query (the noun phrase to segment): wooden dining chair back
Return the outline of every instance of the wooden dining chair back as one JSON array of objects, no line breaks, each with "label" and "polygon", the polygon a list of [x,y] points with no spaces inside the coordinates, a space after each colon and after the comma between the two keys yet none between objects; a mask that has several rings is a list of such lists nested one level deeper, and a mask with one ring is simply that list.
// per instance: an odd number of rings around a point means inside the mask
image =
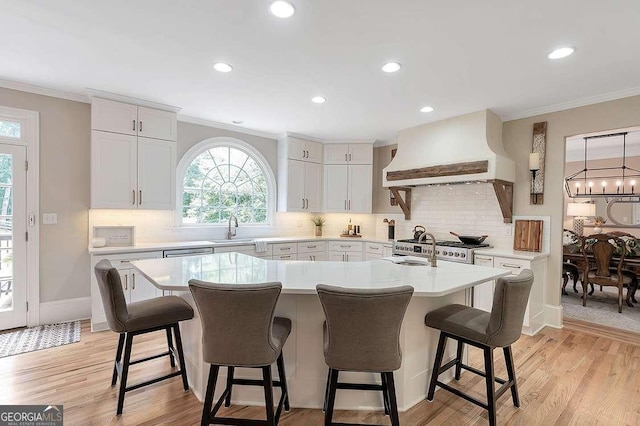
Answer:
[{"label": "wooden dining chair back", "polygon": [[[630,286],[632,280],[629,276],[624,274],[622,269],[626,253],[626,247],[625,242],[621,238],[611,234],[595,234],[581,237],[581,252],[583,256],[585,267],[582,283],[583,289],[583,306],[586,306],[587,288],[589,283],[604,286],[613,286],[618,288],[618,311],[622,313],[623,289],[624,285]],[[587,243],[589,240],[595,240],[590,246],[594,261],[590,263]],[[620,257],[615,259],[614,264],[614,256],[618,247],[622,247]]]}]

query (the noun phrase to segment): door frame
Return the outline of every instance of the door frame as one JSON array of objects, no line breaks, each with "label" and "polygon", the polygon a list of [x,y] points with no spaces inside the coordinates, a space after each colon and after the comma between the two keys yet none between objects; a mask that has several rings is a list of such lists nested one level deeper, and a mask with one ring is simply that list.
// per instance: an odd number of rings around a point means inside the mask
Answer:
[{"label": "door frame", "polygon": [[26,278],[28,311],[27,309],[27,327],[39,325],[40,317],[39,277],[39,112],[0,106],[0,117],[5,117],[21,123],[21,138],[17,139],[2,138],[2,144],[26,146],[27,172],[27,192],[26,196],[27,230],[28,234],[27,247],[27,274]]}]

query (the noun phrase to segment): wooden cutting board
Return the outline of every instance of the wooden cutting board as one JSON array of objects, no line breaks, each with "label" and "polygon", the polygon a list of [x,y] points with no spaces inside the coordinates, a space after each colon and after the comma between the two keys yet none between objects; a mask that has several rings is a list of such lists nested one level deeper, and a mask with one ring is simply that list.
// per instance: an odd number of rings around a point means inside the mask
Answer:
[{"label": "wooden cutting board", "polygon": [[543,220],[515,220],[514,241],[513,250],[524,251],[541,252],[542,248],[542,238]]}]

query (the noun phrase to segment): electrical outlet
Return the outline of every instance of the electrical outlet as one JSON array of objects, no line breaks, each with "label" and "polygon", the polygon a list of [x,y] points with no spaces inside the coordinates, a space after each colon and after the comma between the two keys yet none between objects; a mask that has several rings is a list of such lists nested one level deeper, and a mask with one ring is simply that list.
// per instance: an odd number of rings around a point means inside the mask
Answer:
[{"label": "electrical outlet", "polygon": [[512,226],[508,226],[504,228],[504,236],[512,236],[513,231]]},{"label": "electrical outlet", "polygon": [[43,214],[42,223],[45,224],[57,224],[57,214],[55,213],[45,213]]}]

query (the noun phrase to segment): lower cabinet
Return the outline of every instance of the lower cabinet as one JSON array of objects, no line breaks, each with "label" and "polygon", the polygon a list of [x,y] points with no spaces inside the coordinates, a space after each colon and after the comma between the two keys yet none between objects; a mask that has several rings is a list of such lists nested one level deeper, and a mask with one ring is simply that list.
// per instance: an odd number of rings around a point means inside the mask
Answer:
[{"label": "lower cabinet", "polygon": [[363,261],[363,242],[358,242],[329,241],[328,260],[331,261],[354,262]]},{"label": "lower cabinet", "polygon": [[91,255],[91,289],[92,311],[92,331],[104,330],[108,328],[101,297],[94,271],[95,265],[102,260],[109,260],[114,267],[119,271],[124,295],[127,303],[137,302],[160,296],[160,291],[135,269],[131,266],[130,262],[137,260],[158,258],[162,258],[162,251],[154,251],[150,252],[145,252],[127,253],[108,255]]},{"label": "lower cabinet", "polygon": [[367,242],[365,245],[365,260],[370,260],[381,259],[384,255],[384,248],[383,244],[379,243],[375,243]]},{"label": "lower cabinet", "polygon": [[[486,266],[503,269],[511,271],[511,275],[517,275],[524,269],[532,269],[534,276],[534,281],[529,298],[524,318],[523,327],[523,333],[530,335],[536,334],[544,325],[544,305],[547,269],[547,257],[540,257],[532,260],[499,256],[474,255],[474,264],[482,266]],[[491,281],[475,286],[473,292],[473,306],[486,311],[491,311],[494,291],[495,287],[495,281]]]},{"label": "lower cabinet", "polygon": [[297,252],[298,260],[317,261],[323,261],[327,260],[326,249],[326,242],[322,241],[313,241],[311,242],[303,242],[297,243]]}]

